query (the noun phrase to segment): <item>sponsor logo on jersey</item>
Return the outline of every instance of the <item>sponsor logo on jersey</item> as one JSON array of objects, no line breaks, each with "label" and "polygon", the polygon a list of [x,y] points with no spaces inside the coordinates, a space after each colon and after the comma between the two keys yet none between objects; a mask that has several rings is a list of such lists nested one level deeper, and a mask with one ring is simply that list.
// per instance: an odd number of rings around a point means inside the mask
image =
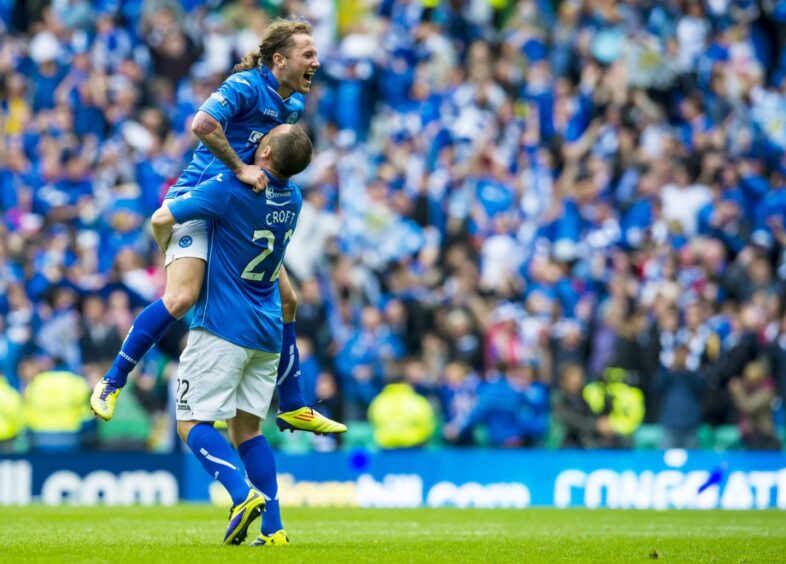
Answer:
[{"label": "sponsor logo on jersey", "polygon": [[289,197],[291,196],[293,192],[291,189],[277,191],[273,186],[268,186],[266,189],[266,198],[271,199]]},{"label": "sponsor logo on jersey", "polygon": [[272,116],[270,117],[278,118],[279,114],[277,110],[266,108],[263,113],[267,116]]},{"label": "sponsor logo on jersey", "polygon": [[[282,206],[292,201],[292,190],[277,190],[271,186],[268,186],[265,190],[265,198],[267,198],[267,203],[273,206]],[[277,198],[290,198],[285,202],[279,202],[273,201]]]},{"label": "sponsor logo on jersey", "polygon": [[239,83],[244,84],[250,87],[252,85],[247,81],[239,77],[235,76],[231,76],[229,79],[230,82],[235,82]]},{"label": "sponsor logo on jersey", "polygon": [[249,142],[254,143],[259,143],[261,141],[265,134],[257,131],[252,131],[249,137]]},{"label": "sponsor logo on jersey", "polygon": [[[282,207],[288,204],[292,201],[291,196],[293,192],[292,190],[283,190],[279,191],[275,190],[271,185],[266,188],[266,204],[272,206],[278,207]],[[284,201],[276,201],[277,198],[289,198]]]},{"label": "sponsor logo on jersey", "polygon": [[227,105],[227,101],[225,97],[221,94],[217,92],[215,92],[211,94],[211,98],[212,98],[218,101],[222,106],[226,106]]},{"label": "sponsor logo on jersey", "polygon": [[292,112],[287,118],[286,122],[289,124],[293,124],[299,120],[300,114],[297,112]]}]

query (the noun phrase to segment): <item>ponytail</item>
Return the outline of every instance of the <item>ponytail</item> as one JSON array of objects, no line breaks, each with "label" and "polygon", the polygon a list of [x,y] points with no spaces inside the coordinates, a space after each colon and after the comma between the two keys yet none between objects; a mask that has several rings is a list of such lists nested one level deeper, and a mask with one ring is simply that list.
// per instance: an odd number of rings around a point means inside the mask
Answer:
[{"label": "ponytail", "polygon": [[232,68],[232,73],[235,73],[252,69],[256,68],[260,66],[260,62],[261,56],[259,50],[250,51],[244,55],[241,61],[236,65]]}]

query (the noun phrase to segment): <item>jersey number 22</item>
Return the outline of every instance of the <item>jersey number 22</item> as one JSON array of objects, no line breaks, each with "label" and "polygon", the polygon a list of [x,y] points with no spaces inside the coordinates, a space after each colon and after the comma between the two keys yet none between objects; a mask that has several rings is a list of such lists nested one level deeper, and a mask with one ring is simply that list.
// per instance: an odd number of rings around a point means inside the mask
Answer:
[{"label": "jersey number 22", "polygon": [[[254,230],[252,241],[256,241],[260,239],[267,239],[267,247],[263,251],[247,264],[241,275],[241,278],[252,281],[263,281],[267,273],[266,271],[255,272],[255,270],[273,251],[275,243],[275,234],[269,230]],[[280,271],[283,261],[283,252],[282,257],[270,276],[269,282],[275,282],[279,277]],[[293,236],[293,230],[291,229],[284,234],[284,246],[286,246],[287,242]]]}]

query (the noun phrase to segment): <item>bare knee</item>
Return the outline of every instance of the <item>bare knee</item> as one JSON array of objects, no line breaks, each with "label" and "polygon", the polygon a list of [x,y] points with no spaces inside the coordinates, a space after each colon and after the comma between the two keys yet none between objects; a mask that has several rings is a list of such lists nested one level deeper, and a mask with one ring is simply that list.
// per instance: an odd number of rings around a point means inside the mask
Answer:
[{"label": "bare knee", "polygon": [[163,299],[164,304],[172,316],[179,319],[183,317],[194,305],[197,301],[199,292],[196,288],[186,286],[174,288],[167,288],[164,294]]}]

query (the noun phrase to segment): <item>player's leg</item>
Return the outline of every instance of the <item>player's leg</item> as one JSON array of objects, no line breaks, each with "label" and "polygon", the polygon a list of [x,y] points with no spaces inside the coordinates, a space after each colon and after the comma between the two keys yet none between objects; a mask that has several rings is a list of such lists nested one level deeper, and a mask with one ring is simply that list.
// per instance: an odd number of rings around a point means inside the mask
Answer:
[{"label": "player's leg", "polygon": [[282,303],[283,335],[281,356],[277,371],[277,388],[279,396],[279,411],[276,422],[280,430],[303,430],[313,432],[317,434],[344,433],[347,427],[326,417],[306,404],[299,386],[300,365],[299,354],[296,343],[295,322],[297,306],[297,298],[285,269],[282,265],[279,278],[279,289]]},{"label": "player's leg", "polygon": [[297,308],[297,297],[284,266],[280,268],[279,287],[281,299],[283,323],[283,335],[281,357],[278,369],[277,389],[279,396],[279,409],[283,412],[293,411],[307,406],[299,386],[300,367],[299,362],[299,353],[296,346],[295,325],[295,319]]},{"label": "player's leg", "polygon": [[125,386],[128,375],[135,367],[140,359],[169,331],[174,323],[185,315],[198,299],[204,277],[207,254],[207,227],[205,221],[192,221],[175,227],[166,255],[166,285],[163,297],[146,307],[136,318],[113,364],[103,379],[96,384],[91,399],[91,406],[96,414],[104,420],[111,419],[120,390]]},{"label": "player's leg", "polygon": [[194,304],[198,298],[205,272],[205,261],[199,258],[183,257],[175,260],[166,267],[167,280],[164,294],[162,298],[152,303],[137,316],[112,367],[105,377],[120,387],[124,387],[129,373],[156,342],[163,338],[175,322],[182,317]]},{"label": "player's leg", "polygon": [[261,533],[251,544],[256,546],[263,545],[279,546],[289,544],[289,540],[281,520],[274,454],[267,440],[260,432],[260,417],[238,409],[237,416],[228,422],[231,439],[238,449],[250,482],[265,498],[266,504],[262,519]]},{"label": "player's leg", "polygon": [[238,449],[251,484],[265,496],[266,505],[262,520],[261,533],[251,545],[285,545],[290,543],[281,521],[275,463],[272,449],[260,430],[260,423],[265,417],[269,408],[275,385],[279,354],[253,351],[251,359],[245,368],[244,374],[237,390],[237,413],[235,417],[227,421],[230,437]]},{"label": "player's leg", "polygon": [[236,413],[236,392],[248,358],[245,350],[204,330],[198,329],[190,332],[186,348],[181,356],[175,401],[178,433],[206,471],[223,485],[232,498],[233,506],[230,510],[229,525],[224,538],[224,544],[238,544],[245,540],[249,524],[262,513],[265,503],[264,497],[257,491],[249,487],[241,470],[237,454],[231,446],[213,426],[214,421],[231,419]]},{"label": "player's leg", "polygon": [[206,471],[223,485],[231,496],[234,506],[243,503],[246,499],[250,490],[239,467],[236,453],[223,437],[220,432],[215,429],[212,421],[204,421],[191,420],[177,422],[177,431],[179,436],[194,454]]}]

